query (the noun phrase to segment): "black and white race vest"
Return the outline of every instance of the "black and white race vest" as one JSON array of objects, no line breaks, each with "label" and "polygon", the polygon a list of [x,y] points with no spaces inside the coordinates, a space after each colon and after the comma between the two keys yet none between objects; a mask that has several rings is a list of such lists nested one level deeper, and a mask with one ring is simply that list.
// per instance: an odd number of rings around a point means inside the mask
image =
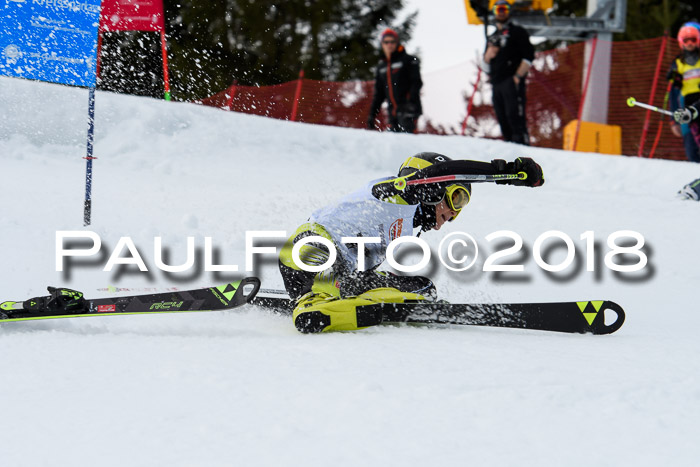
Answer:
[{"label": "black and white race vest", "polygon": [[418,205],[398,204],[379,200],[372,195],[373,184],[393,178],[388,177],[372,181],[361,189],[344,197],[335,204],[320,209],[311,214],[309,221],[322,225],[331,236],[336,246],[338,254],[337,261],[343,262],[348,269],[353,270],[357,269],[357,243],[342,243],[342,237],[377,237],[381,240],[377,243],[369,243],[365,245],[365,270],[377,267],[385,260],[387,246],[393,240],[399,237],[413,235],[413,219]]}]

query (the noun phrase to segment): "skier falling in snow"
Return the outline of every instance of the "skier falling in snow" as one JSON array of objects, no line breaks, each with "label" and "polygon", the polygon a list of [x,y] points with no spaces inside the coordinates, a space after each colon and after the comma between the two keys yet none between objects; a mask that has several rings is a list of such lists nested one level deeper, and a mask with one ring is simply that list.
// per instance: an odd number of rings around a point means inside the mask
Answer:
[{"label": "skier falling in snow", "polygon": [[[0,302],[0,323],[19,321],[94,316],[228,310],[250,303],[284,312],[293,308],[294,325],[304,333],[343,330],[354,330],[387,322],[435,323],[500,327],[572,333],[612,334],[624,324],[625,314],[621,306],[611,300],[594,300],[542,303],[520,303],[452,304],[437,300],[435,287],[429,278],[421,277],[402,277],[378,271],[394,238],[412,236],[416,227],[421,232],[440,229],[446,222],[456,219],[471,199],[471,182],[492,182],[535,187],[544,183],[541,167],[530,158],[519,158],[512,162],[497,159],[489,163],[464,160],[454,161],[437,153],[421,153],[406,160],[399,170],[399,174],[374,181],[335,204],[319,210],[286,242],[280,254],[280,266],[287,291],[293,300],[271,297],[255,297],[262,283],[255,276],[213,287],[153,294],[85,299],[82,293],[70,289],[49,287],[50,295],[25,300]],[[338,250],[341,258],[329,269],[325,264]],[[307,271],[303,263],[318,266],[314,272]],[[616,314],[614,322],[606,322],[610,313]],[[368,269],[360,265],[359,258],[364,258]],[[357,248],[364,243],[361,254]]]},{"label": "skier falling in snow", "polygon": [[[359,190],[346,196],[336,203],[318,210],[287,240],[280,253],[279,266],[287,292],[295,302],[293,317],[296,328],[304,333],[360,329],[377,323],[365,320],[355,312],[357,307],[379,303],[403,303],[407,301],[434,300],[437,296],[435,286],[429,278],[417,276],[409,277],[399,276],[377,270],[385,259],[388,243],[401,236],[414,235],[414,229],[420,228],[418,234],[432,230],[438,230],[447,222],[455,220],[471,199],[471,183],[455,181],[407,185],[403,182],[452,175],[493,175],[526,173],[526,178],[497,181],[496,183],[535,187],[541,186],[544,182],[542,168],[531,158],[517,158],[513,163],[498,159],[489,163],[469,160],[452,160],[444,155],[428,152],[409,157],[401,166],[398,175],[372,181]],[[332,267],[317,273],[304,270],[293,261],[292,252],[295,243],[310,235],[327,239],[335,248],[338,256]],[[321,242],[309,242],[299,248],[299,259],[308,266],[321,266],[329,260],[330,249]],[[358,270],[358,243],[342,243],[342,237],[374,237],[382,240],[378,243],[365,243],[364,248],[365,271]]]}]

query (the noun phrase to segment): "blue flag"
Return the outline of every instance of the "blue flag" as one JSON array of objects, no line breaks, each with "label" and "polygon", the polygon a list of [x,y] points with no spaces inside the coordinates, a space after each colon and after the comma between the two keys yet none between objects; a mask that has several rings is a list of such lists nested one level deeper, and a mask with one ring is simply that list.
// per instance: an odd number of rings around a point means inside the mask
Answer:
[{"label": "blue flag", "polygon": [[0,0],[0,75],[18,77],[72,85],[94,87],[96,78],[97,41],[101,0]]}]

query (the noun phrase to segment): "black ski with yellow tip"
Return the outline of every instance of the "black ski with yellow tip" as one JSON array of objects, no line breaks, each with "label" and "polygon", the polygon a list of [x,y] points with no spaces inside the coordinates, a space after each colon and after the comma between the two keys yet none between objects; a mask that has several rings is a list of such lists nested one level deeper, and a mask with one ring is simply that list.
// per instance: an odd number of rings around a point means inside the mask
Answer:
[{"label": "black ski with yellow tip", "polygon": [[[597,300],[592,301],[537,303],[466,304],[424,301],[408,303],[381,303],[357,307],[358,322],[365,326],[402,322],[413,323],[466,325],[525,329],[571,333],[611,334],[621,328],[625,320],[625,312],[620,305],[611,301]],[[293,302],[286,297],[283,291],[262,289],[263,295],[253,298],[251,304],[273,309],[279,312],[292,314]],[[330,316],[318,316],[317,332],[330,323]]]},{"label": "black ski with yellow tip", "polygon": [[611,301],[582,301],[577,302],[528,303],[516,304],[459,304],[423,302],[396,304],[379,304],[362,307],[368,309],[359,311],[381,315],[381,322],[436,323],[440,324],[469,325],[526,329],[572,333],[611,334],[621,327],[625,319],[625,313],[621,306]]},{"label": "black ski with yellow tip", "polygon": [[133,314],[150,314],[228,310],[248,303],[255,295],[261,286],[258,278],[251,277],[215,287],[163,293],[92,299],[84,299],[81,293],[74,290],[49,288],[50,295],[18,302],[10,301],[0,303],[0,323],[32,320],[81,317],[90,316],[107,316]]}]

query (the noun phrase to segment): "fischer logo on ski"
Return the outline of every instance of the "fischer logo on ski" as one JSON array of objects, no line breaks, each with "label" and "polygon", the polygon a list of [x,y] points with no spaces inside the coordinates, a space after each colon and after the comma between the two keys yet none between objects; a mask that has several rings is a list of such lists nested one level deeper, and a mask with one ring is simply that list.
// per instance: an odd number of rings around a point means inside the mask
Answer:
[{"label": "fischer logo on ski", "polygon": [[223,305],[228,305],[237,291],[237,287],[236,287],[231,284],[227,284],[219,286],[210,289],[215,296],[220,300]]},{"label": "fischer logo on ski", "polygon": [[103,313],[116,312],[116,305],[100,305],[96,308],[98,313]]},{"label": "fischer logo on ski", "polygon": [[[576,302],[584,317],[590,326],[594,321],[604,302],[605,301],[584,301],[580,302]],[[589,302],[592,306],[593,310],[591,312],[591,307],[588,306]],[[587,307],[590,311],[586,311]]]}]

